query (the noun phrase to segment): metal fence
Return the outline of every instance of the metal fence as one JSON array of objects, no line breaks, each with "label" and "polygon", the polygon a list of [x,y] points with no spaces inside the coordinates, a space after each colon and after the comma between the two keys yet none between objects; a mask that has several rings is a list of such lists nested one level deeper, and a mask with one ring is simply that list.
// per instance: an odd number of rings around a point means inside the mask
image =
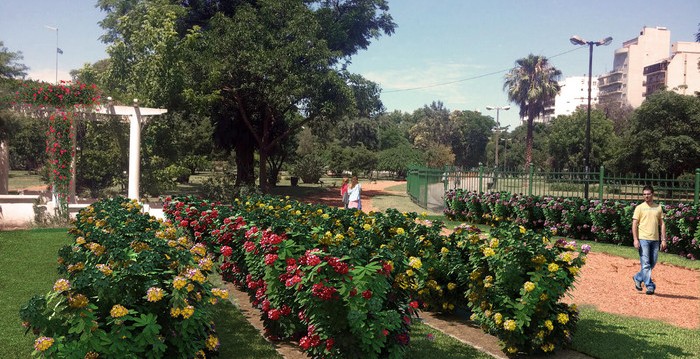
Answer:
[{"label": "metal fence", "polygon": [[539,196],[572,197],[585,198],[585,186],[588,185],[588,199],[608,199],[641,200],[642,189],[646,184],[654,187],[656,201],[668,203],[699,203],[700,183],[700,169],[696,169],[694,176],[683,176],[679,177],[642,175],[623,176],[606,172],[602,165],[597,172],[573,171],[549,172],[535,169],[532,165],[528,171],[495,169],[481,166],[470,170],[462,170],[451,168],[441,169],[414,167],[409,169],[407,179],[407,191],[412,200],[423,208],[441,212],[444,208],[444,195],[448,190],[457,189],[481,192],[506,192]]}]

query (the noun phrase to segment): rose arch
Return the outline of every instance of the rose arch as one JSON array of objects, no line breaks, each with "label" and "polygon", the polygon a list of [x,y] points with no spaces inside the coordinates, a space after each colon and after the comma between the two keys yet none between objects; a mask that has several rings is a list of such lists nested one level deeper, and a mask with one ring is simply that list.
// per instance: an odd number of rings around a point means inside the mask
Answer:
[{"label": "rose arch", "polygon": [[167,109],[140,107],[136,98],[132,106],[115,105],[111,98],[107,98],[107,103],[103,104],[99,90],[96,86],[62,81],[59,85],[44,84],[24,85],[15,94],[15,100],[12,104],[13,109],[26,115],[46,119],[50,122],[47,132],[46,152],[48,159],[47,163],[52,195],[52,200],[48,206],[53,208],[58,216],[68,218],[68,203],[75,203],[76,163],[76,128],[75,123],[76,119],[97,120],[96,114],[118,116],[128,120],[130,125],[128,185],[128,197],[139,201],[140,157],[140,148],[141,126],[149,117],[166,113]]}]

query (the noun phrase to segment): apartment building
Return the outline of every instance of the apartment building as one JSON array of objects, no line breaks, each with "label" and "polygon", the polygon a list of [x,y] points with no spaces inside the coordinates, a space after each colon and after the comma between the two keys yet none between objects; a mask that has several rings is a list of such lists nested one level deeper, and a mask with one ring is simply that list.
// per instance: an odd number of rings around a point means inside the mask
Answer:
[{"label": "apartment building", "polygon": [[[555,99],[555,103],[553,113],[553,118],[562,115],[571,115],[578,107],[582,106],[585,108],[588,104],[588,76],[577,76],[573,77],[568,77],[559,82],[561,89]],[[594,77],[591,82],[591,103],[593,107],[598,101],[598,80]]]},{"label": "apartment building", "polygon": [[693,95],[697,92],[700,92],[700,57],[700,43],[696,42],[676,42],[671,47],[671,57],[645,67],[643,73],[645,77],[644,87],[645,86],[644,98],[657,91],[663,89],[671,90],[684,95]]},{"label": "apartment building", "polygon": [[670,40],[670,30],[664,27],[644,27],[638,37],[624,42],[621,47],[615,51],[612,71],[598,77],[599,103],[628,104],[635,108],[641,105],[645,97],[646,90],[645,85],[646,77],[644,73],[645,67],[659,63],[669,58]]}]

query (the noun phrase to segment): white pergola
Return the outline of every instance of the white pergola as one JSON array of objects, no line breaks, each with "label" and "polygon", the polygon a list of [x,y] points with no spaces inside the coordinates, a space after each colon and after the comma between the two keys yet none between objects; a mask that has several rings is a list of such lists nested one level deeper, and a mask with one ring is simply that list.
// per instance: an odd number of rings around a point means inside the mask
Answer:
[{"label": "white pergola", "polygon": [[118,116],[128,117],[130,126],[129,154],[128,185],[128,198],[139,201],[140,167],[141,124],[146,122],[147,117],[159,115],[167,113],[167,109],[151,108],[145,108],[139,107],[137,98],[133,100],[133,106],[113,105],[111,97],[108,97],[108,104],[94,108],[94,113]]}]

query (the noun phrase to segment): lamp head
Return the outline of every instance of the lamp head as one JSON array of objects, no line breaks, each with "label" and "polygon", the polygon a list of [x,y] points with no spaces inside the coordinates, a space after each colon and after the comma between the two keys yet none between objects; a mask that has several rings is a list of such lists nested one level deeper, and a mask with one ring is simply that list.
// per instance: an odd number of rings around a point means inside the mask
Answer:
[{"label": "lamp head", "polygon": [[495,108],[492,106],[486,106],[486,109],[488,110],[492,110]]},{"label": "lamp head", "polygon": [[586,43],[586,41],[576,35],[575,35],[570,38],[570,42],[574,45],[585,45]]},{"label": "lamp head", "polygon": [[606,46],[610,44],[612,42],[613,38],[611,37],[606,37],[606,38],[601,40],[596,43],[597,46],[603,45]]},{"label": "lamp head", "polygon": [[503,107],[502,108],[502,109],[507,111],[508,110],[510,109],[510,106],[505,106]]}]

